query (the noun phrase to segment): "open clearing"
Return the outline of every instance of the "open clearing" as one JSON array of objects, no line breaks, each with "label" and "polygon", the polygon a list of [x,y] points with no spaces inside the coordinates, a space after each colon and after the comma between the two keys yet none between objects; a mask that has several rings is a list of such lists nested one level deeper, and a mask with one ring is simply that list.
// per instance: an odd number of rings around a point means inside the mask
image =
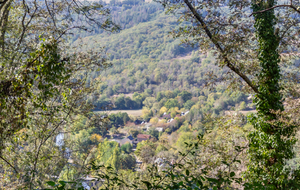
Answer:
[{"label": "open clearing", "polygon": [[137,117],[142,115],[142,109],[138,110],[117,110],[101,111],[95,111],[93,112],[100,113],[107,113],[109,115],[113,113],[115,114],[120,112],[122,113],[126,112],[127,114],[132,116]]},{"label": "open clearing", "polygon": [[191,59],[192,58],[192,54],[188,54],[184,55],[178,56],[175,58],[171,59],[171,61],[176,60],[184,60]]},{"label": "open clearing", "polygon": [[[133,93],[128,93],[130,94],[123,94],[125,98],[126,97],[130,97],[132,100],[133,96]],[[118,97],[123,93],[116,95],[111,96],[114,97]]]},{"label": "open clearing", "polygon": [[244,115],[248,115],[250,113],[255,113],[258,111],[254,110],[248,110],[246,111],[225,111],[226,116],[227,115],[231,115],[235,113],[240,113]]}]

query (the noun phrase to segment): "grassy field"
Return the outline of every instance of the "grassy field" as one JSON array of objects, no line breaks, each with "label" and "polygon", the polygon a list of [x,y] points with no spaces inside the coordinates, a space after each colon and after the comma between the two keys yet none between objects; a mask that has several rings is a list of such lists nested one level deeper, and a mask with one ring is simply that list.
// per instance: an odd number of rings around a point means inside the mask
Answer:
[{"label": "grassy field", "polygon": [[138,110],[118,110],[102,111],[94,111],[96,112],[100,112],[98,113],[104,112],[102,113],[107,113],[108,115],[114,113],[114,114],[119,112],[123,113],[125,112],[129,115],[136,117],[141,116],[142,114],[142,109]]}]

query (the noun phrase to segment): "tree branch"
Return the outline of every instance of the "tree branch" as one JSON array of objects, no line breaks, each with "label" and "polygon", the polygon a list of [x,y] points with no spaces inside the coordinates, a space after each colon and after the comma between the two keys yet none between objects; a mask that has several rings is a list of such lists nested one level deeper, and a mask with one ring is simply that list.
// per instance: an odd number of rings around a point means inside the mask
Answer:
[{"label": "tree branch", "polygon": [[228,67],[234,72],[242,78],[252,89],[255,93],[259,93],[257,87],[253,85],[249,78],[247,76],[240,72],[240,70],[233,65],[229,60],[226,53],[225,52],[221,46],[216,39],[215,39],[210,31],[204,21],[194,8],[189,1],[190,0],[183,0],[184,2],[188,7],[194,16],[201,24],[205,32],[210,39],[217,48],[222,55],[222,59],[223,58],[226,65]]},{"label": "tree branch", "polygon": [[9,8],[11,4],[11,1],[3,1],[1,6],[0,13],[0,39],[1,53],[4,58],[5,52],[5,37],[7,29],[7,26],[9,14],[10,9]]},{"label": "tree branch", "polygon": [[[172,171],[174,170],[176,165],[178,165],[188,156],[195,147],[196,146],[192,146],[188,151],[179,161],[174,164],[170,170]],[[157,189],[159,184],[163,181],[164,181],[165,178],[169,176],[168,175],[164,175],[164,177],[163,177],[154,185],[155,186],[150,189],[152,190]],[[202,138],[198,138],[198,141],[194,144],[199,144]]]},{"label": "tree branch", "polygon": [[265,12],[276,8],[281,7],[292,8],[293,9],[300,14],[300,9],[295,7],[296,6],[292,5],[292,3],[289,5],[278,5],[271,7],[267,9],[262,10],[262,11],[255,12],[249,15],[250,18],[253,14],[257,14]]},{"label": "tree branch", "polygon": [[49,8],[47,0],[45,0],[45,4],[48,12],[51,18],[55,28],[57,29],[56,24],[56,22],[53,15],[52,14]]},{"label": "tree branch", "polygon": [[[43,137],[39,144],[38,149],[37,147],[37,152],[34,159],[33,169],[32,176],[30,181],[31,183],[34,177],[34,172],[36,172],[36,169],[40,153],[41,148],[46,141],[50,138],[62,123],[64,123],[65,120],[70,116],[71,112],[72,111],[76,101],[74,101],[72,105],[68,111],[64,119],[62,119],[59,123],[55,125],[53,129],[48,135],[47,134],[45,138]],[[51,122],[50,119],[52,118],[49,118],[46,124],[47,125]],[[30,182],[30,190],[31,188],[32,182],[31,184]],[[53,102],[51,103],[54,103],[54,99]]]},{"label": "tree branch", "polygon": [[11,164],[4,158],[0,155],[0,158],[7,163],[10,167],[14,169],[17,174],[18,172],[15,167]]}]

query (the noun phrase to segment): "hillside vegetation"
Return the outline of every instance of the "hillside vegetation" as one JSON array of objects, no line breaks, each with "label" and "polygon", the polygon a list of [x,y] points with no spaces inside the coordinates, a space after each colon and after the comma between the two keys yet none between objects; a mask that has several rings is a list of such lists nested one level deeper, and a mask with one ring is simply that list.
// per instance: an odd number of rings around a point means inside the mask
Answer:
[{"label": "hillside vegetation", "polygon": [[[237,111],[255,109],[247,94],[227,90],[227,84],[223,79],[229,70],[225,68],[219,68],[213,52],[202,53],[198,47],[183,45],[180,39],[173,39],[169,32],[181,26],[189,25],[185,23],[178,24],[175,16],[165,15],[160,5],[155,3],[146,4],[141,2],[137,5],[123,3],[114,6],[112,14],[115,21],[121,25],[122,29],[119,33],[107,33],[100,30],[91,35],[83,34],[76,34],[73,45],[83,44],[82,50],[105,48],[112,65],[103,71],[92,71],[87,78],[90,83],[99,82],[97,90],[87,97],[86,102],[95,104],[95,112],[107,118],[104,130],[97,127],[88,130],[82,129],[86,124],[86,118],[81,116],[75,128],[83,130],[73,134],[73,138],[78,139],[78,144],[74,147],[86,146],[87,148],[73,155],[74,162],[79,162],[81,156],[88,154],[90,147],[97,145],[97,150],[92,154],[98,164],[114,167],[120,174],[131,168],[127,173],[130,183],[134,176],[142,175],[135,170],[144,170],[157,158],[165,158],[169,161],[180,159],[180,152],[186,152],[185,143],[195,143],[198,135],[202,135],[209,130],[217,136],[207,136],[205,142],[213,146],[219,146],[215,151],[225,148],[232,152],[227,154],[205,151],[200,154],[208,156],[216,156],[211,160],[204,159],[200,161],[210,164],[216,161],[218,165],[210,167],[213,173],[221,164],[221,159],[229,161],[236,152],[229,148],[233,145],[224,143],[228,139],[233,139],[235,144],[244,145],[245,132],[252,128],[249,125],[243,128],[246,124],[244,115],[229,114],[225,117],[233,117],[236,123],[225,130],[226,136],[219,136],[223,129],[219,124],[219,117],[224,116],[226,110]],[[138,134],[146,134],[152,136],[151,140],[140,142],[136,146],[130,143],[117,145],[129,135],[136,139]],[[62,180],[70,180],[66,173]],[[134,164],[135,159],[139,160],[140,166]],[[75,174],[76,166],[72,170]],[[237,139],[232,136],[236,133]]]},{"label": "hillside vegetation", "polygon": [[[200,190],[231,189],[300,189],[300,178],[299,117],[299,84],[300,80],[297,48],[300,37],[293,27],[299,24],[298,9],[289,10],[292,4],[279,11],[274,1],[214,1],[200,0],[196,3],[189,0],[178,1],[168,0],[149,2],[142,0],[108,0],[104,2],[74,0],[70,1],[39,1],[38,16],[29,5],[34,5],[31,1],[23,0],[12,4],[5,0],[0,7],[0,15],[10,15],[8,20],[0,18],[0,57],[1,61],[0,70],[0,136],[0,189],[149,189],[196,189]],[[18,41],[12,43],[14,35],[21,41],[20,49],[14,49]],[[11,24],[19,30],[8,31],[5,24]],[[268,10],[262,10],[271,5],[276,6]],[[30,25],[29,18],[34,20]],[[27,30],[25,21],[29,23]]]},{"label": "hillside vegetation", "polygon": [[[118,15],[124,15],[122,19],[127,20],[127,14],[136,15],[140,14],[150,19],[147,22],[132,20],[132,22],[137,24],[130,27],[125,27],[120,33],[112,34],[103,33],[92,36],[85,37],[73,43],[84,43],[86,49],[94,49],[104,46],[111,60],[112,66],[101,72],[95,71],[89,75],[88,81],[101,79],[97,92],[90,96],[87,101],[95,103],[96,109],[100,109],[113,102],[115,109],[139,109],[144,106],[143,101],[148,97],[156,97],[159,91],[179,91],[186,90],[193,94],[193,97],[198,97],[203,94],[208,89],[204,87],[215,79],[222,81],[222,75],[226,73],[226,69],[221,69],[217,66],[213,66],[216,61],[212,53],[202,54],[199,52],[199,48],[182,45],[179,39],[174,39],[170,37],[169,32],[178,27],[175,17],[165,15],[158,4],[152,3],[133,7],[115,15],[117,21]],[[134,93],[141,94],[141,100],[137,101],[130,98],[131,100],[137,102],[133,105],[120,105],[119,101],[126,102],[123,100],[118,101],[115,95],[126,94]],[[176,98],[176,95],[172,95],[168,98]],[[124,99],[129,101],[128,96]]]}]

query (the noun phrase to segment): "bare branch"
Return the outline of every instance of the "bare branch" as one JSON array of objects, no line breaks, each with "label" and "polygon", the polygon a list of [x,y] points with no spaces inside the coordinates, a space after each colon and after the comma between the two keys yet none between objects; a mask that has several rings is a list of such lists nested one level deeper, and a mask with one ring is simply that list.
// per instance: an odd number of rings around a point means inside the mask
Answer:
[{"label": "bare branch", "polygon": [[259,93],[257,87],[253,85],[253,84],[247,76],[242,73],[241,72],[241,71],[232,64],[228,58],[226,53],[223,49],[219,43],[213,36],[211,32],[208,28],[204,21],[191,4],[188,0],[184,0],[185,3],[191,11],[194,16],[201,24],[205,32],[213,43],[217,48],[222,55],[222,57],[224,60],[224,62],[226,65],[228,67],[234,72],[242,78],[252,89],[255,93]]},{"label": "bare branch", "polygon": [[0,2],[0,9],[1,11],[3,7],[8,0],[4,0]]},{"label": "bare branch", "polygon": [[11,164],[4,158],[0,155],[0,158],[4,161],[12,168],[13,168],[16,173],[18,173],[18,172],[15,167]]},{"label": "bare branch", "polygon": [[[31,181],[33,180],[35,170],[36,170],[37,165],[40,153],[41,148],[42,146],[54,133],[61,125],[62,124],[64,123],[65,119],[66,119],[70,116],[71,112],[72,111],[76,101],[74,101],[74,102],[68,111],[64,119],[61,120],[46,137],[41,140],[39,145],[37,149],[37,152],[35,156],[33,167],[33,171]],[[47,124],[51,123],[50,122],[50,117],[49,120],[48,119]],[[30,187],[32,184],[33,183],[30,183]],[[52,104],[54,102],[53,100]]]},{"label": "bare branch", "polygon": [[294,10],[300,14],[300,9],[296,8],[294,5],[290,4],[291,5],[277,5],[267,9],[261,11],[255,12],[249,15],[250,18],[253,14],[257,14],[265,12],[273,9],[281,7],[290,8],[294,9]]},{"label": "bare branch", "polygon": [[7,30],[7,26],[9,14],[10,9],[9,8],[11,4],[11,1],[3,1],[3,3],[0,8],[1,13],[0,18],[0,28],[1,26],[0,33],[0,43],[2,51],[2,56],[6,55],[5,54],[4,52],[5,48],[5,35]]},{"label": "bare branch", "polygon": [[53,22],[55,29],[56,27],[57,29],[56,24],[54,17],[49,8],[47,0],[45,0],[45,5],[46,3],[47,10]]},{"label": "bare branch", "polygon": [[300,21],[296,22],[295,22],[285,28],[285,30],[279,39],[280,42],[283,38],[284,38],[286,33],[288,32],[290,28],[300,23]]},{"label": "bare branch", "polygon": [[[16,50],[20,48],[18,47],[20,47],[25,35],[25,33],[29,25],[32,21],[35,16],[35,15],[37,12],[38,8],[36,4],[35,5],[35,9],[33,13],[33,14],[30,15],[30,19],[29,20],[26,24],[25,26],[25,20],[27,13],[28,11],[29,13],[29,9],[28,7],[25,3],[25,1],[23,1],[23,5],[25,9],[28,9],[24,11],[26,12],[25,13],[22,19],[22,32],[20,36],[20,37]],[[13,58],[14,60],[14,57]]]},{"label": "bare branch", "polygon": [[[180,164],[192,151],[193,149],[194,151],[195,146],[192,146],[182,158],[172,166],[171,170],[172,172],[175,168],[175,166]],[[155,184],[153,188],[151,188],[151,190],[154,189],[156,189],[161,182],[165,180],[165,178],[169,175],[165,175],[164,177]],[[201,138],[198,138],[198,141],[194,144],[199,144],[201,140]]]}]

